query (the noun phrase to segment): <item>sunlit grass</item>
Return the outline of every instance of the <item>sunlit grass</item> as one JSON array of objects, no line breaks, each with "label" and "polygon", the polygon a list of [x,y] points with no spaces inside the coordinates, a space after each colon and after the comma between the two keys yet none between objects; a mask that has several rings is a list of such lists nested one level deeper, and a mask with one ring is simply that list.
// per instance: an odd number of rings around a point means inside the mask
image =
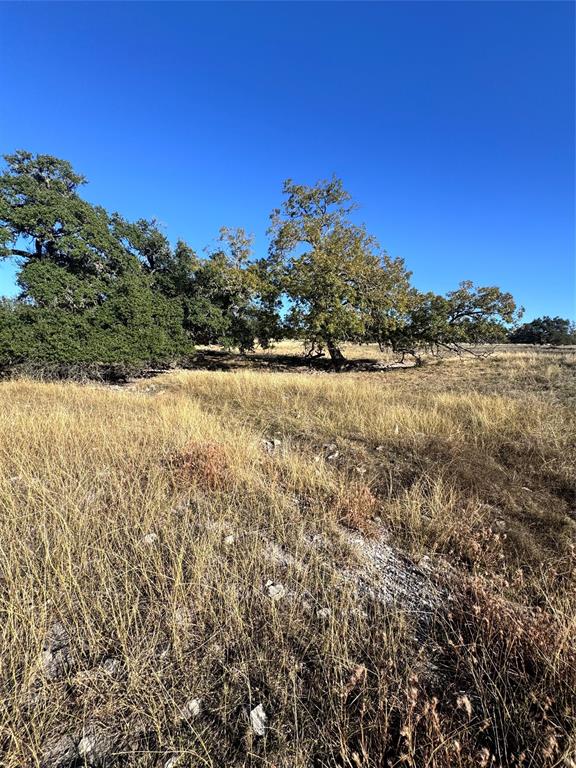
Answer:
[{"label": "sunlit grass", "polygon": [[[90,727],[113,735],[114,749],[135,766],[162,766],[174,755],[182,765],[372,766],[533,765],[569,765],[574,748],[574,580],[574,417],[571,409],[574,363],[571,355],[513,351],[482,360],[449,360],[417,370],[359,374],[253,371],[177,371],[120,388],[19,381],[3,382],[0,408],[0,611],[2,615],[0,742],[5,766],[40,765],[52,740],[67,733],[75,744]],[[419,616],[362,591],[350,574],[367,567],[357,553],[356,537],[385,542],[399,558],[398,579],[429,578],[443,597]],[[65,670],[47,676],[42,653],[54,624],[61,623],[68,635]],[[265,738],[253,735],[248,714],[259,703],[270,716]],[[181,708],[192,698],[202,699],[202,714],[189,722]],[[277,602],[266,591],[269,580],[287,591]]]}]

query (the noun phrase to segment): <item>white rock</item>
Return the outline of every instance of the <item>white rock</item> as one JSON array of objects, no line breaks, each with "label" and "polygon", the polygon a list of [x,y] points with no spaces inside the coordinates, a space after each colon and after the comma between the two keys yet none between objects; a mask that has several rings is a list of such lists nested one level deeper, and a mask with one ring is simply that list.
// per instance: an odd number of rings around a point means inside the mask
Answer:
[{"label": "white rock", "polygon": [[326,620],[330,618],[331,614],[331,610],[326,607],[324,607],[317,610],[316,614],[318,618]]},{"label": "white rock", "polygon": [[277,438],[271,439],[265,439],[261,440],[261,445],[264,451],[269,454],[273,454],[281,445],[281,440]]},{"label": "white rock", "polygon": [[66,734],[52,741],[45,745],[40,764],[42,768],[69,768],[76,763],[78,752],[74,738]]},{"label": "white rock", "polygon": [[155,543],[158,539],[158,535],[152,532],[147,534],[142,538],[142,542],[147,545],[151,545]]},{"label": "white rock", "polygon": [[281,583],[267,582],[266,587],[268,596],[273,600],[276,601],[282,598],[286,593],[286,589]]},{"label": "white rock", "polygon": [[180,714],[183,719],[193,719],[197,717],[201,714],[202,708],[202,703],[201,699],[193,698],[188,701],[183,707]]},{"label": "white rock", "polygon": [[235,536],[231,534],[224,537],[224,543],[226,546],[230,546],[235,543]]},{"label": "white rock", "polygon": [[291,565],[298,567],[299,564],[296,558],[289,552],[285,550],[279,545],[274,542],[270,542],[265,550],[264,555],[266,558],[278,565],[284,567]]},{"label": "white rock", "polygon": [[97,730],[92,730],[85,734],[78,744],[78,752],[80,757],[84,759],[86,765],[97,767],[102,766],[108,763],[114,748],[113,741],[109,735],[103,731]]},{"label": "white rock", "polygon": [[326,459],[326,460],[331,461],[336,459],[340,455],[336,444],[331,443],[329,444],[324,444],[323,447]]},{"label": "white rock", "polygon": [[192,624],[194,616],[192,609],[185,606],[178,606],[174,612],[174,624],[180,628],[187,628]]},{"label": "white rock", "polygon": [[250,720],[253,732],[257,736],[264,736],[266,728],[267,716],[263,708],[262,704],[258,704],[250,713]]},{"label": "white rock", "polygon": [[122,665],[119,659],[110,657],[105,659],[102,665],[103,670],[110,676],[115,676],[119,674],[122,668]]}]

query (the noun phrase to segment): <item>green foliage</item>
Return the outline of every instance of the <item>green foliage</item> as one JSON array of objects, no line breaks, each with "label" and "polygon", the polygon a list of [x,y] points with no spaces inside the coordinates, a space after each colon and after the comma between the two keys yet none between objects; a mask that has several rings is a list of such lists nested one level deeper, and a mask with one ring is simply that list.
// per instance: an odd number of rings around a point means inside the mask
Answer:
[{"label": "green foliage", "polygon": [[[363,227],[349,218],[356,207],[337,177],[308,186],[285,181],[283,206],[272,213],[268,258],[253,260],[251,236],[242,229],[222,228],[216,245],[202,258],[181,239],[174,248],[155,220],[126,221],[119,213],[110,214],[80,197],[78,190],[86,181],[68,162],[49,156],[20,151],[6,157],[6,168],[0,176],[0,257],[15,257],[19,263],[19,298],[0,304],[0,365],[8,366],[26,363],[84,365],[170,365],[190,352],[193,344],[214,344],[248,350],[288,335],[306,340],[312,349],[327,349],[336,365],[343,361],[341,343],[374,341],[414,355],[418,347],[457,347],[504,339],[507,325],[518,318],[512,296],[494,287],[476,288],[468,281],[445,297],[421,293],[410,287],[410,275],[402,260],[389,257]],[[542,318],[517,330],[511,338],[546,343],[565,343],[574,337],[574,327],[559,318]]]},{"label": "green foliage", "polygon": [[377,244],[364,228],[351,222],[348,215],[355,208],[339,180],[334,178],[311,187],[293,184],[289,179],[283,187],[287,197],[281,210],[274,210],[272,217],[269,265],[279,290],[285,293],[291,302],[288,323],[295,333],[317,347],[326,346],[333,360],[338,363],[344,360],[339,346],[346,341],[362,341],[371,335],[377,335],[395,327],[406,309],[409,295],[409,275],[401,259],[391,259],[387,254],[379,252]]},{"label": "green foliage", "polygon": [[576,344],[576,324],[567,319],[557,317],[553,318],[544,316],[522,325],[509,334],[509,340],[513,343],[536,344],[547,344],[559,346],[564,345],[572,345]]},{"label": "green foliage", "polygon": [[189,347],[182,326],[181,308],[178,303],[154,293],[152,278],[141,267],[134,253],[119,237],[114,220],[101,208],[90,205],[78,196],[77,188],[85,180],[73,171],[69,164],[46,155],[33,156],[25,151],[6,157],[8,168],[0,177],[0,221],[2,229],[2,256],[18,256],[21,265],[18,281],[21,291],[19,302],[4,304],[0,316],[0,360],[5,366],[17,362],[122,364],[143,365],[168,362],[186,353]]},{"label": "green foliage", "polygon": [[266,278],[250,262],[252,251],[252,238],[241,229],[221,228],[217,247],[208,252],[206,258],[201,258],[181,239],[173,250],[155,221],[140,220],[134,223],[125,222],[117,213],[113,215],[114,232],[150,276],[156,292],[179,302],[183,316],[183,327],[189,338],[198,344],[217,344],[227,347],[238,347],[242,350],[253,349],[257,336],[262,343],[268,338],[269,330],[264,321],[267,317],[265,308],[260,306],[259,293],[265,290]]},{"label": "green foliage", "polygon": [[457,290],[450,292],[444,297],[432,293],[420,294],[415,292],[412,296],[412,306],[405,323],[389,334],[388,339],[392,347],[397,351],[416,355],[417,350],[422,348],[434,350],[443,347],[455,350],[465,349],[465,345],[474,345],[504,341],[507,335],[506,324],[514,322],[521,314],[522,310],[518,310],[511,294],[502,292],[498,287],[475,287],[471,281],[463,281]]}]

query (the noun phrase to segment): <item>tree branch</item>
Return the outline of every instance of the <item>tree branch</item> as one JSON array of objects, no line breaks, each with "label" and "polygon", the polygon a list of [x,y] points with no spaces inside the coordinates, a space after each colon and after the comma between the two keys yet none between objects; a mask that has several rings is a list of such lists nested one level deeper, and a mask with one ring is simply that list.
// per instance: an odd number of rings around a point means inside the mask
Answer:
[{"label": "tree branch", "polygon": [[9,255],[18,256],[29,258],[29,257],[33,256],[33,254],[27,251],[26,251],[19,249],[8,249]]}]

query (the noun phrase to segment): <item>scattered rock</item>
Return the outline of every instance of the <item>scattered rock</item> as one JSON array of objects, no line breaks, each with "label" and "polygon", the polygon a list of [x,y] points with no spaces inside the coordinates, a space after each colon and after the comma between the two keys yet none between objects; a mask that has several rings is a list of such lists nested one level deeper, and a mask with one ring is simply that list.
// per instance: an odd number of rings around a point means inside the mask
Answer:
[{"label": "scattered rock", "polygon": [[155,532],[151,532],[147,534],[142,538],[142,542],[147,545],[153,545],[158,540],[158,536]]},{"label": "scattered rock", "polygon": [[193,611],[189,608],[185,606],[179,606],[174,612],[174,623],[177,627],[182,628],[187,628],[192,624],[193,620]]},{"label": "scattered rock", "polygon": [[71,768],[75,763],[78,757],[78,750],[76,740],[68,734],[63,735],[50,741],[45,745],[41,760],[41,768]]},{"label": "scattered rock", "polygon": [[186,702],[182,708],[180,712],[180,718],[186,720],[197,718],[201,714],[202,710],[202,703],[201,699],[193,698]]},{"label": "scattered rock", "polygon": [[292,554],[280,545],[274,542],[268,541],[266,548],[264,551],[264,555],[268,560],[281,567],[286,567],[291,566],[298,567],[300,564]]},{"label": "scattered rock", "polygon": [[80,757],[84,759],[86,765],[99,768],[109,763],[114,750],[114,741],[111,735],[107,732],[100,729],[90,728],[84,732],[84,735],[78,744],[78,753]]},{"label": "scattered rock", "polygon": [[258,704],[250,713],[250,720],[253,732],[257,736],[261,737],[265,735],[267,719],[267,716],[263,708],[262,704]]},{"label": "scattered rock", "polygon": [[418,567],[420,568],[424,568],[425,569],[430,567],[431,563],[431,559],[429,555],[424,555],[419,559],[418,563]]},{"label": "scattered rock", "polygon": [[322,547],[325,543],[325,538],[323,534],[316,533],[314,534],[306,534],[305,537],[306,541],[315,548]]},{"label": "scattered rock", "polygon": [[49,628],[47,632],[44,644],[44,649],[53,651],[61,649],[68,646],[70,641],[68,633],[66,629],[61,622],[54,622]]},{"label": "scattered rock", "polygon": [[345,569],[341,572],[344,579],[355,584],[359,596],[374,599],[384,604],[401,603],[406,612],[417,614],[420,618],[432,613],[442,599],[440,592],[431,579],[427,568],[421,569],[384,541],[377,539],[367,539],[358,533],[346,532],[345,537],[358,558],[361,568]]},{"label": "scattered rock", "polygon": [[276,583],[272,581],[267,581],[265,586],[267,591],[268,596],[274,601],[279,600],[286,595],[286,590],[284,586],[280,583]]},{"label": "scattered rock", "polygon": [[339,457],[340,454],[337,448],[337,445],[333,443],[325,444],[324,443],[323,448],[325,457],[327,461],[332,461]]},{"label": "scattered rock", "polygon": [[122,664],[120,660],[115,658],[109,657],[102,662],[102,668],[106,673],[112,677],[118,676],[122,668]]},{"label": "scattered rock", "polygon": [[45,676],[50,680],[56,680],[66,676],[71,667],[70,641],[68,633],[64,627],[60,622],[55,622],[49,629],[46,636],[43,649],[41,656],[40,664]]},{"label": "scattered rock", "polygon": [[265,439],[261,440],[261,445],[264,451],[270,455],[275,454],[276,450],[280,448],[281,444],[281,440],[277,438],[271,439]]}]

